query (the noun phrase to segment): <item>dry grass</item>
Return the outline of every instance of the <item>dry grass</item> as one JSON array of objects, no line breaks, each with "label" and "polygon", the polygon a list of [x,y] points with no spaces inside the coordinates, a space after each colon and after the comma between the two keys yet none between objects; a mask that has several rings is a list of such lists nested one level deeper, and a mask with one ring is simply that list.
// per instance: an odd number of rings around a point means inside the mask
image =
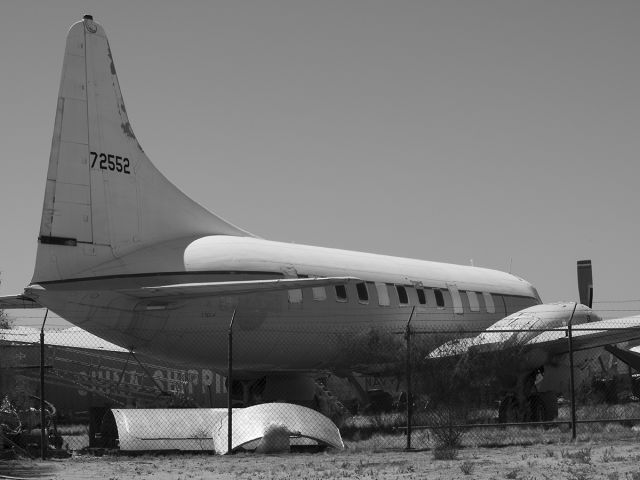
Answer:
[{"label": "dry grass", "polygon": [[[550,427],[500,427],[465,428],[459,439],[459,447],[453,452],[438,450],[438,437],[432,429],[413,430],[412,447],[419,451],[405,452],[406,438],[403,431],[404,417],[401,413],[366,417],[353,417],[346,426],[345,451],[309,454],[268,455],[240,454],[228,457],[205,454],[171,454],[134,456],[108,455],[99,458],[88,455],[74,455],[71,459],[42,462],[19,462],[0,464],[0,474],[26,477],[40,472],[44,478],[63,479],[87,478],[87,472],[91,472],[91,477],[107,480],[143,479],[264,479],[291,480],[348,478],[359,479],[432,479],[467,478],[496,480],[512,478],[522,480],[551,478],[577,480],[583,479],[640,480],[640,429],[623,420],[607,424],[578,424],[578,443],[571,443],[571,428],[567,425]],[[65,443],[73,450],[88,444],[88,427],[75,425],[61,428]],[[628,418],[637,405],[589,408],[592,418],[619,416]]]},{"label": "dry grass", "polygon": [[636,442],[619,442],[614,444],[604,443],[544,445],[498,448],[461,448],[458,459],[436,461],[429,452],[356,452],[350,449],[344,452],[330,451],[318,454],[302,454],[268,455],[240,454],[232,456],[215,456],[204,454],[177,454],[97,457],[86,455],[77,455],[69,459],[43,462],[14,461],[0,464],[0,475],[62,479],[101,478],[107,480],[186,479],[239,480],[259,479],[268,480],[347,479],[382,480],[457,479],[472,478],[482,480],[523,479],[572,479],[640,480],[640,445]]}]

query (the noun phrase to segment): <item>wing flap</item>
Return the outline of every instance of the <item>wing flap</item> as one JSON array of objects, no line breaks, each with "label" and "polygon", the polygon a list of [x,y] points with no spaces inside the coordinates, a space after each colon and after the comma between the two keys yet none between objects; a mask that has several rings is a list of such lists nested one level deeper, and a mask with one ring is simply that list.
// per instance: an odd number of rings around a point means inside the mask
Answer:
[{"label": "wing flap", "polygon": [[354,277],[323,277],[319,278],[292,278],[242,281],[191,283],[164,285],[132,289],[120,290],[118,292],[138,298],[170,298],[181,297],[186,298],[251,294],[256,293],[263,293],[296,289],[327,286],[353,283],[363,281]]}]

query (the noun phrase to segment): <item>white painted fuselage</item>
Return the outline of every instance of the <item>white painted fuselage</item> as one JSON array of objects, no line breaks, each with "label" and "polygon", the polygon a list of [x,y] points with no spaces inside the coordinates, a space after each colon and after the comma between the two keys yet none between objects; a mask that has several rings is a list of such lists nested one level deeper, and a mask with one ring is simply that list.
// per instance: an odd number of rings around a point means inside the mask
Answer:
[{"label": "white painted fuselage", "polygon": [[[353,337],[374,330],[394,335],[402,333],[415,306],[411,327],[417,331],[429,332],[438,343],[460,335],[477,333],[505,316],[540,302],[536,291],[528,282],[506,273],[488,269],[263,240],[255,238],[217,235],[159,245],[130,254],[116,263],[135,266],[135,273],[108,275],[115,265],[105,264],[91,276],[39,283],[28,290],[41,303],[78,326],[124,347],[156,356],[223,369],[227,360],[227,334],[234,310],[234,358],[238,369],[255,372],[305,370],[331,368],[344,363]],[[205,297],[141,298],[128,294],[132,290],[160,285],[314,277],[343,277],[362,279],[345,285],[296,289],[274,292]],[[171,269],[158,270],[158,264]]]}]

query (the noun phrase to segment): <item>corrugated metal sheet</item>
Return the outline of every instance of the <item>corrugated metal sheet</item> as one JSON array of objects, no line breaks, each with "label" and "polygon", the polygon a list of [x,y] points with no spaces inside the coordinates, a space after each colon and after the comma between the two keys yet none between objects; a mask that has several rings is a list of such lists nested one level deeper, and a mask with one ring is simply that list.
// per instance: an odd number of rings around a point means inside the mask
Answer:
[{"label": "corrugated metal sheet", "polygon": [[112,409],[118,431],[119,445],[121,450],[132,451],[157,450],[214,451],[214,445],[212,434],[213,426],[222,419],[227,419],[227,409]]},{"label": "corrugated metal sheet", "polygon": [[[212,451],[221,454],[227,453],[227,409],[112,409],[117,426],[120,450],[130,451],[159,450]],[[340,449],[344,447],[338,428],[330,419],[314,410],[294,404],[280,403],[267,403],[246,408],[233,410],[233,422],[232,449],[236,449],[262,438],[267,430],[276,426],[285,428],[292,438],[310,439],[321,444]]]},{"label": "corrugated metal sheet", "polygon": [[[344,448],[340,433],[337,427],[330,419],[316,411],[309,408],[293,404],[283,403],[267,403],[233,411],[232,440],[232,450],[236,449],[261,438],[269,427],[276,426],[285,426],[292,437],[305,437],[338,449]],[[225,417],[219,420],[213,431],[214,448],[217,453],[227,453],[228,432],[227,417]]]}]

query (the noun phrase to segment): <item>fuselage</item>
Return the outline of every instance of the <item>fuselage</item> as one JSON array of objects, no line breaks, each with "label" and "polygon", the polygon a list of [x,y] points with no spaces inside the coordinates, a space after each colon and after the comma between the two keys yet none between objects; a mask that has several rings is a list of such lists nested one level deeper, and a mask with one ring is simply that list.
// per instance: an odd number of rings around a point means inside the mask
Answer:
[{"label": "fuselage", "polygon": [[[41,303],[78,326],[121,346],[150,355],[223,370],[227,360],[227,334],[234,311],[234,360],[238,369],[257,372],[327,370],[343,362],[354,338],[373,329],[395,335],[402,332],[415,306],[411,326],[418,331],[431,332],[439,343],[450,338],[477,333],[505,316],[540,302],[537,292],[528,282],[509,274],[494,270],[351,251],[269,241],[256,238],[217,235],[145,248],[70,279],[33,285],[30,291]],[[363,281],[343,285],[297,289],[277,292],[173,299],[139,298],[129,295],[124,291],[142,287],[199,282],[216,282],[330,276],[356,277]],[[136,273],[108,275],[117,265],[131,265]]]},{"label": "fuselage", "polygon": [[[227,360],[227,332],[234,317],[234,365],[247,372],[327,369],[346,362],[355,337],[375,329],[394,335],[404,328],[414,307],[413,327],[441,332],[442,339],[479,331],[502,317],[540,302],[536,292],[528,283],[508,274],[491,270],[262,240],[200,206],[176,187],[152,164],[135,136],[123,100],[111,50],[104,29],[89,16],[70,27],[67,37],[38,241],[38,250],[32,283],[25,294],[71,322],[122,347],[179,362],[223,369]],[[145,288],[194,283],[217,284],[249,281],[267,286],[277,283],[270,279],[320,277],[310,288],[286,290],[288,283],[278,291],[253,290],[240,296],[230,289],[197,296],[191,288],[176,296],[151,293]],[[361,280],[337,285],[345,276]],[[212,161],[225,161],[216,154]]]}]

